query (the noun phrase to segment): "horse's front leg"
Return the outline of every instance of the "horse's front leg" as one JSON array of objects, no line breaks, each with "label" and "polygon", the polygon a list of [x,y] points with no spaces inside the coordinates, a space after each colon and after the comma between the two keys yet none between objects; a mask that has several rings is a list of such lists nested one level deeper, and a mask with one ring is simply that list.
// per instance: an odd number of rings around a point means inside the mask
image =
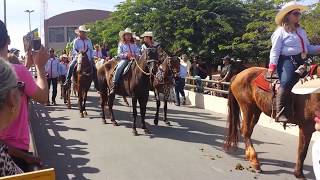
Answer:
[{"label": "horse's front leg", "polygon": [[305,177],[303,173],[303,168],[304,160],[305,160],[308,149],[312,135],[312,134],[314,131],[314,123],[308,123],[310,124],[302,125],[300,127],[299,132],[299,136],[298,155],[297,162],[296,164],[294,174],[297,177],[295,178],[305,179]]},{"label": "horse's front leg", "polygon": [[89,115],[88,114],[86,110],[86,105],[87,95],[88,91],[84,91],[83,94],[84,98],[83,103],[83,111],[85,116]]},{"label": "horse's front leg", "polygon": [[141,115],[142,129],[144,129],[145,134],[149,134],[150,132],[146,126],[145,119],[146,109],[148,98],[149,97],[142,97],[144,98],[139,98],[140,112]]},{"label": "horse's front leg", "polygon": [[[136,129],[136,125],[137,111],[137,99],[134,95],[132,98],[132,102],[133,114],[132,113],[133,117],[133,121],[132,130],[133,128],[132,132],[134,136],[137,136],[138,134]],[[140,105],[141,107],[141,104]]]},{"label": "horse's front leg", "polygon": [[109,96],[107,100],[108,100],[108,110],[110,117],[110,119],[112,123],[114,126],[118,126],[118,124],[115,119],[114,117],[113,108],[113,104],[115,97],[115,93],[111,93],[113,94],[109,94]]},{"label": "horse's front leg", "polygon": [[171,125],[169,120],[167,118],[167,99],[164,99],[164,122],[168,125],[170,126]]},{"label": "horse's front leg", "polygon": [[159,113],[159,111],[161,103],[159,95],[160,94],[155,92],[156,101],[156,105],[157,107],[155,116],[154,120],[154,124],[157,125],[158,125]]},{"label": "horse's front leg", "polygon": [[107,100],[106,96],[108,96],[103,92],[101,92],[100,95],[101,101],[100,106],[101,104],[102,116],[102,120],[104,124],[107,124],[107,122],[105,118],[105,104]]},{"label": "horse's front leg", "polygon": [[83,99],[83,97],[80,89],[78,92],[78,105],[80,113],[81,118],[84,118],[83,107],[83,103],[82,105]]}]

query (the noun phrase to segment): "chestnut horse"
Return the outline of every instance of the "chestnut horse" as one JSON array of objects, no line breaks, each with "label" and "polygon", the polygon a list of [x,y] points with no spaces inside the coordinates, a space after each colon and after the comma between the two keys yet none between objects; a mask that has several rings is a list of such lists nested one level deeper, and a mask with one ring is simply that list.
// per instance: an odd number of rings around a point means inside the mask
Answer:
[{"label": "chestnut horse", "polygon": [[[244,138],[245,148],[245,157],[256,170],[260,171],[260,163],[258,159],[257,154],[252,144],[251,137],[254,128],[257,123],[262,112],[271,117],[272,111],[272,92],[268,92],[261,89],[255,84],[255,78],[262,73],[266,73],[268,69],[256,67],[252,67],[241,72],[237,75],[235,77],[231,83],[228,98],[228,107],[229,111],[228,116],[228,134],[226,140],[225,146],[227,150],[232,147],[236,147],[239,139],[240,117],[240,110],[242,115],[241,133]],[[294,175],[298,178],[304,178],[303,169],[303,165],[311,138],[314,131],[314,122],[316,107],[320,105],[320,94],[301,95],[291,94],[292,104],[292,115],[289,119],[289,123],[295,124],[299,126],[299,137],[298,156],[294,172]]]},{"label": "chestnut horse", "polygon": [[[81,118],[84,118],[85,115],[87,115],[86,108],[86,104],[87,94],[91,85],[93,77],[93,72],[90,61],[86,53],[81,51],[77,55],[77,68],[73,73],[73,91],[75,92],[75,87],[78,97],[78,104]],[[70,86],[66,88],[67,104],[68,108],[71,108],[70,101],[71,88]]]}]

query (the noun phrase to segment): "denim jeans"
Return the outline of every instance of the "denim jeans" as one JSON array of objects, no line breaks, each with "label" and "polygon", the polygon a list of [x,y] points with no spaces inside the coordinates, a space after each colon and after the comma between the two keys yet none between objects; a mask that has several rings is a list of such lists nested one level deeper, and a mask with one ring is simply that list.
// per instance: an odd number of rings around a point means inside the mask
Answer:
[{"label": "denim jeans", "polygon": [[179,104],[180,104],[180,95],[179,97],[180,93],[184,99],[185,97],[184,89],[185,83],[185,79],[183,78],[179,78],[176,80],[175,89],[176,103]]},{"label": "denim jeans", "polygon": [[121,75],[123,72],[126,66],[128,65],[129,61],[130,60],[121,59],[117,65],[117,67],[115,71],[115,74],[113,78],[113,83],[118,83],[119,79],[120,79]]},{"label": "denim jeans", "polygon": [[[48,85],[48,90],[50,93],[50,87],[52,83],[52,89],[53,87],[52,92],[52,99],[51,97],[52,102],[53,102],[57,101],[55,100],[57,95],[57,86],[58,78],[49,78],[47,79]],[[49,101],[49,95],[48,97],[48,103]]]},{"label": "denim jeans", "polygon": [[196,88],[197,92],[201,93],[202,91],[203,93],[203,90],[201,78],[200,76],[195,76],[193,77],[197,80],[195,80],[196,84]]},{"label": "denim jeans", "polygon": [[285,58],[280,58],[278,62],[277,68],[277,72],[280,80],[280,87],[285,89],[287,90],[291,90],[295,84],[299,81],[299,73],[298,75],[295,71],[299,65],[303,64],[302,60],[298,61],[298,60],[295,62],[299,63],[295,66],[292,61],[291,59]]},{"label": "denim jeans", "polygon": [[77,63],[77,59],[73,59],[69,66],[69,67],[66,78],[67,82],[69,79],[69,82],[73,73],[73,71],[75,67],[75,66]]}]

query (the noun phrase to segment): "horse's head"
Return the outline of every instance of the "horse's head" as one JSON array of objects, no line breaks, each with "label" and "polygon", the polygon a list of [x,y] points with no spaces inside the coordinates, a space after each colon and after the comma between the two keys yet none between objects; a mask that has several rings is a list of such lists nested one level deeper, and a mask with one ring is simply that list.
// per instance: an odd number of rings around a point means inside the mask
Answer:
[{"label": "horse's head", "polygon": [[147,64],[148,69],[150,73],[155,73],[158,67],[159,62],[158,57],[158,53],[157,48],[148,48],[144,50],[144,54]]},{"label": "horse's head", "polygon": [[172,56],[174,57],[167,57],[167,58],[163,64],[163,66],[167,66],[167,69],[168,67],[170,74],[171,72],[173,77],[178,77],[180,70],[180,59],[176,56]]}]

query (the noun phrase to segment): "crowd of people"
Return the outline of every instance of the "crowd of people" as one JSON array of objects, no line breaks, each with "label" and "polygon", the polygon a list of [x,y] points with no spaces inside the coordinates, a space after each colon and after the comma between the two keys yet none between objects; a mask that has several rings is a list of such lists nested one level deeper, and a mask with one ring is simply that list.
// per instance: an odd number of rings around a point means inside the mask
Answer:
[{"label": "crowd of people", "polygon": [[[30,49],[26,54],[25,61],[22,65],[19,60],[19,50],[15,49],[8,50],[10,39],[5,24],[0,20],[0,115],[1,119],[0,124],[0,176],[4,176],[22,173],[32,171],[32,165],[42,166],[40,158],[33,155],[29,152],[30,140],[29,132],[28,103],[30,99],[41,104],[51,105],[56,105],[57,87],[59,79],[65,87],[70,84],[73,71],[77,61],[76,56],[79,51],[85,52],[90,60],[93,71],[95,88],[99,90],[97,82],[96,71],[96,62],[101,64],[111,59],[107,47],[98,45],[93,46],[91,41],[87,36],[88,29],[84,26],[80,26],[76,32],[78,36],[73,43],[72,56],[69,63],[69,56],[63,53],[58,59],[53,48],[48,49],[41,47],[38,53],[33,53]],[[287,95],[297,80],[296,70],[308,53],[312,53],[318,51],[319,47],[310,45],[305,32],[299,25],[299,20],[301,13],[306,8],[296,3],[290,2],[283,7],[276,17],[276,22],[279,26],[272,36],[272,46],[270,56],[269,72],[272,73],[277,70],[278,72],[281,84],[277,99],[277,120],[283,122],[287,122],[287,119],[283,111],[287,107],[286,100]],[[113,85],[110,90],[112,94],[117,87],[123,70],[130,61],[140,56],[144,50],[159,45],[154,40],[153,32],[147,30],[139,37],[132,32],[129,27],[119,33],[120,39],[117,56],[119,60],[113,79]],[[182,97],[182,105],[186,104],[186,98],[184,92],[185,81],[188,76],[192,76],[196,79],[197,91],[203,92],[201,79],[205,79],[208,75],[208,70],[205,63],[199,57],[193,57],[192,64],[187,55],[183,54],[180,58],[180,68],[179,75],[175,80],[175,104],[180,107],[180,94]],[[231,65],[231,59],[229,55],[223,58],[224,65],[221,71],[221,76],[219,82],[230,81]],[[314,168],[317,179],[320,179],[319,170],[319,143],[316,143],[313,149]],[[34,79],[28,69],[32,66],[36,67],[37,77],[38,78]],[[316,124],[315,129],[320,131],[320,120],[316,118]],[[51,99],[49,99],[49,89],[52,87]],[[142,37],[144,43],[140,46],[140,37]]]}]

